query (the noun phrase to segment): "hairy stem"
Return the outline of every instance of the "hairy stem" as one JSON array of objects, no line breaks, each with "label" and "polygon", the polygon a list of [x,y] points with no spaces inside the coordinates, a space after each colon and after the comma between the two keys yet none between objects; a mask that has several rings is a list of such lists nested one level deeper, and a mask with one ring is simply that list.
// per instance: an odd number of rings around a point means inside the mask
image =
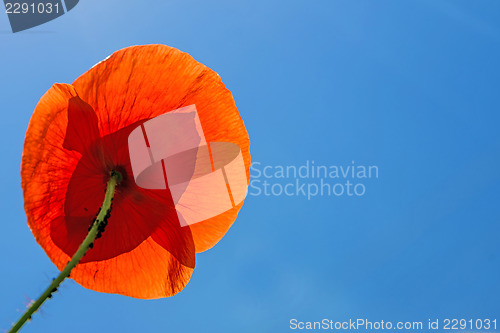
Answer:
[{"label": "hairy stem", "polygon": [[29,307],[22,316],[12,327],[9,331],[9,333],[18,332],[22,326],[23,326],[48,298],[52,298],[52,293],[55,292],[64,279],[70,275],[71,270],[75,267],[90,248],[92,248],[95,239],[99,237],[106,225],[111,209],[113,196],[114,196],[116,185],[121,181],[122,177],[119,172],[113,171],[107,185],[104,201],[96,218],[90,228],[88,234],[66,266],[37,300],[31,303]]}]

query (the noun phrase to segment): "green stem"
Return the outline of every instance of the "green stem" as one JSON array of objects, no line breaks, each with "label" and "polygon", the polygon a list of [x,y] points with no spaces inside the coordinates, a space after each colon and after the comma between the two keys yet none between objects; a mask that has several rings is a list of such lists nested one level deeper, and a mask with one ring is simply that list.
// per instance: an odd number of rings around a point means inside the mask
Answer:
[{"label": "green stem", "polygon": [[22,316],[12,327],[9,331],[9,333],[18,332],[21,327],[25,324],[38,309],[47,299],[52,297],[52,293],[56,291],[61,282],[70,275],[71,270],[78,264],[89,248],[92,248],[94,240],[98,238],[106,225],[111,209],[113,196],[114,196],[116,185],[121,181],[122,177],[119,172],[113,171],[107,185],[104,201],[97,216],[92,225],[86,237],[76,252],[66,266],[37,300],[33,302]]}]

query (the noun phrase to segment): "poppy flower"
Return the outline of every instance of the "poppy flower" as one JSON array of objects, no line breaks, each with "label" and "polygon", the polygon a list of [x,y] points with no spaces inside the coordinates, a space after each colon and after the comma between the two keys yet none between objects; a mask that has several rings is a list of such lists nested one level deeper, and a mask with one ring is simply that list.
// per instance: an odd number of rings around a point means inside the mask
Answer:
[{"label": "poppy flower", "polygon": [[[248,184],[250,160],[248,135],[230,92],[223,84],[218,74],[179,50],[163,45],[144,45],[122,49],[96,65],[70,84],[54,84],[40,100],[31,119],[26,135],[21,167],[22,185],[28,224],[37,241],[58,269],[63,269],[84,239],[93,220],[101,206],[110,172],[116,169],[122,176],[122,180],[116,188],[111,215],[107,222],[106,230],[71,272],[71,278],[83,286],[98,291],[148,299],[172,296],[182,290],[189,281],[195,265],[195,254],[210,249],[224,236],[234,221],[243,203],[243,199],[216,216],[205,215],[203,220],[187,225],[180,222],[173,193],[169,188],[149,188],[139,184],[132,168],[129,139],[134,131],[161,115],[194,105],[206,142],[225,142],[239,147],[246,178],[245,189]],[[168,134],[179,143],[183,143],[183,133],[178,131]],[[218,145],[207,145],[215,151]]]}]

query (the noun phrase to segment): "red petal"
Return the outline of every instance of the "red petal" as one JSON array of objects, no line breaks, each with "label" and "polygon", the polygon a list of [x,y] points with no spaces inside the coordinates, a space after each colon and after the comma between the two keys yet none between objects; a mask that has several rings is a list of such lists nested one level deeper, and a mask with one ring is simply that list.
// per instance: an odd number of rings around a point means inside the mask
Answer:
[{"label": "red petal", "polygon": [[94,111],[91,106],[84,102],[78,97],[74,97],[69,100],[68,107],[68,124],[65,139],[63,145],[65,149],[78,151],[82,154],[84,154],[87,148],[92,146],[93,143],[100,138],[99,136],[98,121]]},{"label": "red petal", "polygon": [[[250,159],[248,135],[230,92],[221,81],[219,75],[204,65],[197,62],[188,54],[164,45],[147,45],[130,47],[116,52],[105,61],[101,62],[77,79],[73,84],[82,98],[94,108],[101,124],[101,134],[106,134],[129,125],[137,121],[152,118],[169,111],[193,104],[196,106],[207,142],[232,142],[238,144],[241,149],[248,179],[250,179]],[[195,244],[196,252],[202,252],[212,247],[223,237],[234,221],[241,206],[240,205],[220,215],[190,226]]]}]

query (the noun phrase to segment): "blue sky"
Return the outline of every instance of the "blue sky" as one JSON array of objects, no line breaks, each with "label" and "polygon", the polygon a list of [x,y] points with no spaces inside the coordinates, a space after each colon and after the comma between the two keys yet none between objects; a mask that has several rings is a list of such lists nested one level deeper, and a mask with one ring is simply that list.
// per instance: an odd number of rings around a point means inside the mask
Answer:
[{"label": "blue sky", "polygon": [[[313,321],[327,318],[337,321],[360,318],[376,321],[424,321],[430,318],[499,318],[500,312],[500,213],[498,209],[500,177],[499,85],[500,69],[500,2],[496,0],[348,1],[329,0],[301,1],[152,1],[85,0],[63,17],[25,32],[11,34],[6,14],[0,14],[0,97],[2,155],[1,208],[3,214],[0,241],[0,328],[7,329],[29,298],[36,298],[58,272],[30,233],[24,212],[19,173],[24,136],[32,112],[39,98],[55,81],[68,83],[113,52],[129,45],[159,43],[179,48],[218,72],[233,94],[250,136],[252,159],[264,165],[302,165],[308,161],[324,165],[377,165],[380,177],[363,180],[367,192],[362,196],[318,196],[308,200],[302,196],[249,196],[235,224],[216,248],[197,256],[197,266],[188,287],[173,298],[148,301],[88,291],[69,279],[25,328],[25,332],[86,332],[90,331],[145,332],[288,332],[290,319]],[[290,180],[270,179],[284,185]]]}]

